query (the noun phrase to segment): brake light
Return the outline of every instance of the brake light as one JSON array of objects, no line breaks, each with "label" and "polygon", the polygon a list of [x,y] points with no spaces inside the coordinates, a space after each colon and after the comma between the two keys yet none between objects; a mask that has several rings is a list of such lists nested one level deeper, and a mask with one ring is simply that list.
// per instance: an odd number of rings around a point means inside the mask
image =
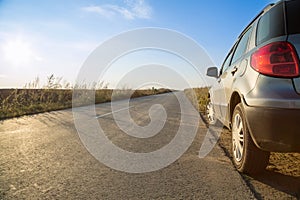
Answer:
[{"label": "brake light", "polygon": [[299,70],[298,59],[297,54],[294,48],[290,43],[286,42],[274,42],[263,47],[254,52],[251,57],[251,66],[257,71],[262,74],[277,77],[286,77],[290,78],[299,76]]}]

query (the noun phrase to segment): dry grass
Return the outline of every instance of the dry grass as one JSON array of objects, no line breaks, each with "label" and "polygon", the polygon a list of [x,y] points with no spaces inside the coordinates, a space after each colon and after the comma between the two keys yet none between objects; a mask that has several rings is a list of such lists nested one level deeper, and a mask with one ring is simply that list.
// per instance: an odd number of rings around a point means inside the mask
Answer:
[{"label": "dry grass", "polygon": [[[24,115],[33,114],[50,111],[63,109],[72,107],[72,98],[73,90],[69,89],[0,89],[0,119],[4,119],[9,118],[16,117]],[[92,90],[85,89],[80,92],[75,92],[83,97],[89,97],[88,93],[92,92],[95,93],[95,98],[92,102],[90,99],[83,100],[81,99],[80,103],[73,104],[77,106],[81,106],[93,103],[100,103],[107,102],[111,101],[111,98],[113,90],[109,89]],[[150,88],[145,90],[138,90],[134,91],[130,90],[119,90],[115,91],[116,96],[115,96],[114,100],[129,98],[134,98],[143,96],[152,95],[170,92],[172,90],[164,89],[159,89],[154,92]]]},{"label": "dry grass", "polygon": [[[39,78],[37,78],[32,82],[26,84],[25,89],[0,89],[0,119],[3,119],[44,112],[58,110],[72,107],[72,99],[74,88],[76,89],[76,95],[79,95],[80,102],[73,102],[75,106],[80,106],[90,104],[108,102],[112,100],[113,89],[107,89],[107,85],[104,85],[103,82],[90,86],[86,85],[76,86],[73,87],[68,83],[61,84],[63,78],[57,78],[52,75],[48,77],[47,84],[40,89],[36,89],[39,85]],[[129,98],[133,98],[170,92],[172,91],[168,89],[153,89],[137,90],[134,91],[129,89],[115,90],[114,93],[114,100]],[[92,99],[90,94],[94,95]]]},{"label": "dry grass", "polygon": [[206,111],[206,107],[209,101],[208,95],[209,89],[210,88],[204,87],[202,88],[197,88],[185,89],[184,91],[186,95],[190,100],[195,107],[200,111],[198,112],[204,113]]}]

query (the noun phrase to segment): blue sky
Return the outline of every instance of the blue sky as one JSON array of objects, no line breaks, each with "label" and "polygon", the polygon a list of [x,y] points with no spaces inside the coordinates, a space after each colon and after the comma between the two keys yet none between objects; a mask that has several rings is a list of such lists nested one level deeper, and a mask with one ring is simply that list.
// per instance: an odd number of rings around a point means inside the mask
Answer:
[{"label": "blue sky", "polygon": [[[22,87],[38,76],[41,80],[41,87],[45,78],[52,74],[58,77],[63,77],[65,81],[74,82],[80,68],[90,53],[104,41],[119,33],[138,28],[149,27],[165,28],[175,30],[190,37],[205,49],[215,64],[220,66],[227,52],[239,34],[243,29],[264,6],[273,1],[267,0],[248,0],[244,1],[230,0],[212,0],[208,1],[198,0],[113,0],[109,1],[103,0],[51,0],[47,1],[33,0],[24,1],[20,0],[0,0],[0,88]],[[109,75],[105,81],[114,87],[113,75]],[[195,78],[192,86],[202,86]]]}]

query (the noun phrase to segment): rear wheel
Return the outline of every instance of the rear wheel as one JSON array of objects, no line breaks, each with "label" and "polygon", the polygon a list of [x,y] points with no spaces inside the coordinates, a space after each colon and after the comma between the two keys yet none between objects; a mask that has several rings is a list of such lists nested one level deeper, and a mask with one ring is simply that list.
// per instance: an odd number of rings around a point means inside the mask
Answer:
[{"label": "rear wheel", "polygon": [[235,108],[233,113],[232,120],[232,154],[234,163],[237,170],[243,173],[254,174],[258,173],[264,170],[268,164],[270,153],[257,148],[252,139],[248,129],[242,105],[240,102]]}]

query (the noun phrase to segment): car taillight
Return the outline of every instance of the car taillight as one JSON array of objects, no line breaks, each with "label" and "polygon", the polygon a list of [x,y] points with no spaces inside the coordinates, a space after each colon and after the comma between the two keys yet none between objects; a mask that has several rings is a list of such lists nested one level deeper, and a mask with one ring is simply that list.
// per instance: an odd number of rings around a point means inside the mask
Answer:
[{"label": "car taillight", "polygon": [[252,54],[251,59],[251,66],[257,71],[262,74],[277,77],[285,77],[290,78],[299,76],[299,71],[298,58],[296,52],[294,48],[290,43],[286,42],[274,42],[262,47]]}]

